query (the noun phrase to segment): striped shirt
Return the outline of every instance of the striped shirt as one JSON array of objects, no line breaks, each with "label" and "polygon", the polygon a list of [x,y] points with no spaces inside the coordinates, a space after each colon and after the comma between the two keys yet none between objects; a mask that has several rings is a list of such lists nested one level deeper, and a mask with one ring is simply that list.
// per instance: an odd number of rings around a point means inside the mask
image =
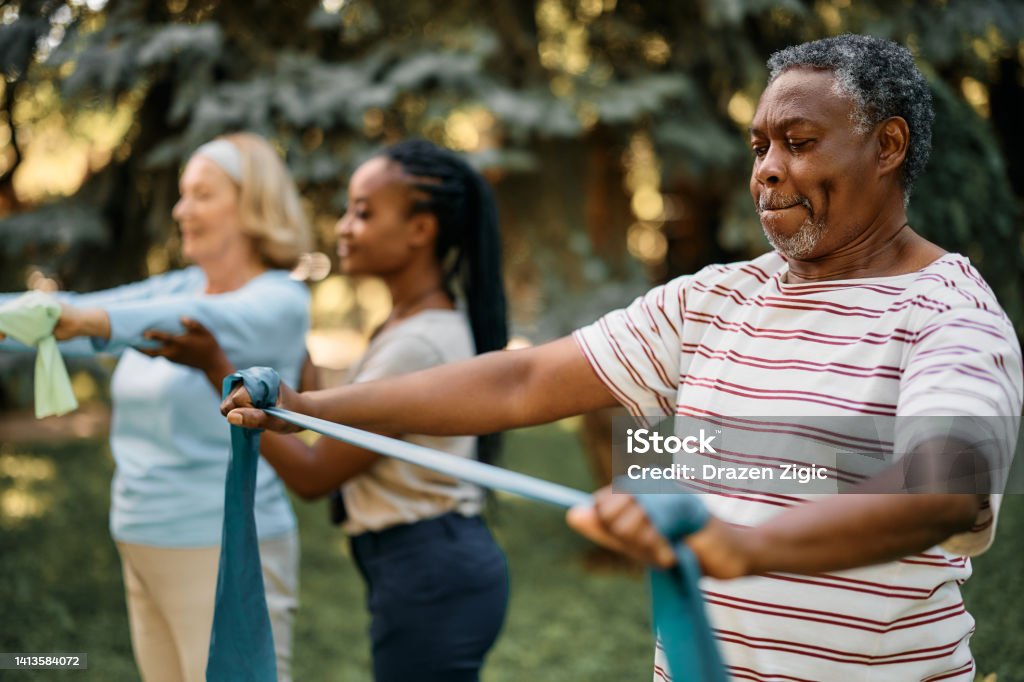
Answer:
[{"label": "striped shirt", "polygon": [[[964,256],[949,253],[918,272],[890,277],[794,284],[784,283],[787,264],[774,251],[749,262],[710,266],[693,275],[677,278],[575,333],[575,338],[600,380],[634,416],[669,415],[713,417],[728,425],[765,424],[764,417],[909,416],[932,415],[1017,416],[1023,403],[1021,352],[1013,328],[989,288]],[[971,530],[922,553],[882,565],[815,575],[770,574],[727,581],[703,578],[702,586],[712,622],[732,678],[765,682],[809,680],[880,681],[974,679],[974,662],[968,646],[975,623],[964,607],[959,587],[972,573],[969,555],[980,553],[991,543],[1000,497],[992,495]],[[756,525],[809,497],[745,491],[739,482],[711,490],[703,497],[712,513],[735,525]],[[655,679],[670,680],[660,649],[655,659]]]}]

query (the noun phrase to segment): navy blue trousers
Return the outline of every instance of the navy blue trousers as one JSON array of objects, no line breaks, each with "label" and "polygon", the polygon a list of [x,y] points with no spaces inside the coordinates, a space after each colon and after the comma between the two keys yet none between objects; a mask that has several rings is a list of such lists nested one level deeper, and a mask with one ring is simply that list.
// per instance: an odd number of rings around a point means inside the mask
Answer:
[{"label": "navy blue trousers", "polygon": [[450,513],[437,518],[351,537],[352,552],[368,587],[368,606],[370,613],[374,676],[375,682],[477,682],[484,658],[496,640],[504,619],[508,597],[508,577],[506,560],[482,519]]}]

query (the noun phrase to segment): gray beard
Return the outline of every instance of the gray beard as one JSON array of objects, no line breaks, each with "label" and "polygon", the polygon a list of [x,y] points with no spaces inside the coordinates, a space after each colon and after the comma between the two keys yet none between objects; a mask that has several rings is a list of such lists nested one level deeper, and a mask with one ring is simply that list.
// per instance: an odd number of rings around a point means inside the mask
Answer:
[{"label": "gray beard", "polygon": [[786,236],[772,232],[762,223],[764,233],[769,242],[778,252],[786,257],[799,260],[805,258],[811,254],[819,242],[825,231],[826,226],[823,222],[814,220],[808,216],[793,235]]}]

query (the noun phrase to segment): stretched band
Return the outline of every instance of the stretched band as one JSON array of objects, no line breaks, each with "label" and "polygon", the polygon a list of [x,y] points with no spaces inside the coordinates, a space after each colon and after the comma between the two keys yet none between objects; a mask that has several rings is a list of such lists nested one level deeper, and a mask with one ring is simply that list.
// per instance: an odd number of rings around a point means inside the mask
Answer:
[{"label": "stretched band", "polygon": [[503,491],[566,508],[589,503],[592,496],[585,492],[474,460],[467,459],[422,446],[277,408],[263,408],[266,413],[307,429],[335,439],[485,487]]}]

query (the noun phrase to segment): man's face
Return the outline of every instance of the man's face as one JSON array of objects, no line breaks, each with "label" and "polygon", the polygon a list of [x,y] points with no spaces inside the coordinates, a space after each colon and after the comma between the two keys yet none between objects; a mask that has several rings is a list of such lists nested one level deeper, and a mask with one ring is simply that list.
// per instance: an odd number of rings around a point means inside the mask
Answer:
[{"label": "man's face", "polygon": [[783,255],[790,259],[811,260],[833,253],[861,233],[872,220],[872,210],[878,211],[877,178],[873,172],[878,156],[878,148],[871,133],[858,132],[852,119],[853,103],[846,95],[836,93],[834,76],[828,71],[798,68],[783,72],[763,93],[751,125],[750,142],[754,157],[750,189],[762,226],[769,241]]}]

